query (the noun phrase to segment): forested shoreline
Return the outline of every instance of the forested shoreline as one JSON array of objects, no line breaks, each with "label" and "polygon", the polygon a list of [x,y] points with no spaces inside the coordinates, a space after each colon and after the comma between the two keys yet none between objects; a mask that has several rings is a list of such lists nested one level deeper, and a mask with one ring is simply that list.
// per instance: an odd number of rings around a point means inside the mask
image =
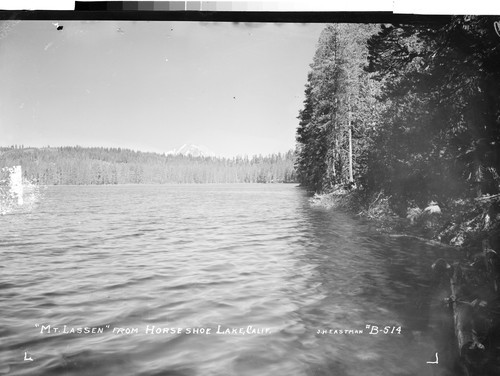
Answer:
[{"label": "forested shoreline", "polygon": [[[370,190],[383,190],[402,206],[413,200],[422,204],[431,197],[440,200],[455,197],[498,193],[500,178],[498,173],[500,129],[500,37],[496,34],[493,26],[495,19],[490,17],[454,17],[446,24],[375,25],[339,24],[327,26],[321,35],[306,86],[304,107],[299,116],[300,122],[297,132],[297,170],[300,183],[315,191],[326,191],[340,184],[352,183]],[[348,157],[350,144],[352,149],[352,158]],[[353,174],[349,172],[351,160]]]},{"label": "forested shoreline", "polygon": [[218,183],[292,183],[296,181],[294,169],[294,151],[263,156],[225,158],[172,155],[135,151],[121,148],[85,147],[55,147],[35,148],[16,146],[0,147],[0,166],[9,166],[18,165],[22,166],[24,179],[43,185],[82,185],[127,184]]},{"label": "forested shoreline", "polygon": [[374,220],[388,236],[413,238],[449,250],[459,262],[439,258],[432,267],[438,288],[451,295],[442,309],[450,314],[456,343],[452,344],[459,360],[460,374],[489,376],[499,374],[500,363],[497,350],[500,345],[500,214],[500,36],[495,30],[495,17],[457,16],[440,23],[387,24],[383,25],[355,24],[328,25],[321,34],[306,85],[304,106],[300,112],[297,132],[296,169],[300,184],[316,194],[312,200],[312,204],[343,209]]},{"label": "forested shoreline", "polygon": [[[494,30],[494,17],[456,16],[445,22],[430,24],[415,22],[411,24],[340,24],[328,25],[321,33],[306,84],[304,106],[299,115],[299,125],[297,129],[296,169],[299,183],[316,193],[328,193],[348,189],[366,209],[377,197],[387,204],[387,210],[401,217],[406,217],[433,204],[450,209],[465,201],[494,196],[500,192],[499,156],[500,128],[500,37]],[[495,204],[489,216],[494,220],[500,211],[495,200],[482,200]]]}]

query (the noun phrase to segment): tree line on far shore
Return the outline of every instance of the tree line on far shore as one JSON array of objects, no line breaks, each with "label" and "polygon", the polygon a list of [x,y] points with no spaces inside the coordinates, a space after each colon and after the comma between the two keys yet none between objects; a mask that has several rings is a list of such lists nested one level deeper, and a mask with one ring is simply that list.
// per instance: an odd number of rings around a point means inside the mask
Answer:
[{"label": "tree line on far shore", "polygon": [[263,156],[225,158],[211,157],[195,157],[179,155],[168,155],[117,148],[89,147],[61,147],[27,148],[20,146],[0,147],[0,166],[22,165],[24,179],[46,185],[155,184],[186,183],[292,183],[296,181],[294,166],[294,151]]},{"label": "tree line on far shore", "polygon": [[334,190],[338,186],[356,186],[368,192],[384,192],[395,206],[403,209],[412,203],[422,205],[431,200],[446,201],[451,198],[469,197],[499,193],[500,139],[500,38],[494,30],[495,18],[480,16],[456,16],[407,24],[329,24],[321,34],[306,85],[304,106],[299,115],[296,167],[299,183],[317,192]]}]

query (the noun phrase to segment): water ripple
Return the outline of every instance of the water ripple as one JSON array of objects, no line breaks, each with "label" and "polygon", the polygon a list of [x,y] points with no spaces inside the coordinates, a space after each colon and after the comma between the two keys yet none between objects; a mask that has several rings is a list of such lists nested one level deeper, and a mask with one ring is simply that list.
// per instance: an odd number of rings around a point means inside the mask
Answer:
[{"label": "water ripple", "polygon": [[[21,375],[207,375],[418,375],[426,374],[421,365],[436,336],[427,325],[433,310],[421,300],[431,289],[428,267],[441,251],[417,243],[385,238],[370,229],[369,225],[343,214],[310,207],[306,193],[290,185],[188,185],[180,186],[51,187],[44,193],[44,200],[27,216],[8,215],[0,217],[2,266],[0,281],[0,315],[3,321],[0,330],[0,374]],[[318,329],[363,329],[367,323],[403,325],[403,336],[393,337],[318,335]],[[110,327],[101,335],[41,333],[40,325]],[[147,325],[163,328],[211,328],[212,334],[145,334]],[[270,328],[268,335],[234,335],[214,334],[219,328]],[[139,328],[136,334],[113,335],[112,328]],[[25,350],[35,358],[34,362],[22,361]],[[420,333],[420,341],[413,341],[414,333]]]}]

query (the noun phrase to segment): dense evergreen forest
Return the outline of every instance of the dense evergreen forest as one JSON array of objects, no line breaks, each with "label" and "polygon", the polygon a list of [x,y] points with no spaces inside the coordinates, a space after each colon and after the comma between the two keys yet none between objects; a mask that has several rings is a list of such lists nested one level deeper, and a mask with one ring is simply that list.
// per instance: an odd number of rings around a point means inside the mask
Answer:
[{"label": "dense evergreen forest", "polygon": [[[436,279],[435,289],[451,296],[441,313],[452,316],[453,327],[448,333],[456,339],[449,347],[458,358],[457,374],[491,376],[500,374],[500,318],[500,175],[500,35],[494,30],[498,17],[456,16],[429,23],[371,25],[367,24],[340,24],[327,26],[321,34],[306,85],[304,107],[300,112],[297,132],[296,169],[300,183],[312,191],[320,192],[311,201],[316,204],[348,210],[374,220],[390,236],[412,237],[449,250],[450,254],[430,265]],[[473,308],[478,301],[485,309]]]},{"label": "dense evergreen forest", "polygon": [[474,16],[449,17],[448,22],[374,25],[370,24],[337,24],[327,26],[321,34],[306,85],[304,107],[300,112],[297,132],[296,169],[300,183],[315,192],[328,192],[340,186],[357,188],[366,192],[384,192],[390,199],[392,208],[402,213],[412,205],[426,205],[430,200],[445,203],[452,199],[499,193],[500,91],[500,37],[494,30],[495,18]]},{"label": "dense evergreen forest", "polygon": [[70,185],[89,184],[130,184],[207,183],[284,183],[295,182],[294,161],[294,151],[263,156],[226,158],[202,157],[195,157],[179,155],[167,155],[135,151],[118,148],[51,147],[41,148],[25,148],[21,146],[0,147],[0,166],[21,165],[25,179],[40,184],[53,185],[66,184]]}]

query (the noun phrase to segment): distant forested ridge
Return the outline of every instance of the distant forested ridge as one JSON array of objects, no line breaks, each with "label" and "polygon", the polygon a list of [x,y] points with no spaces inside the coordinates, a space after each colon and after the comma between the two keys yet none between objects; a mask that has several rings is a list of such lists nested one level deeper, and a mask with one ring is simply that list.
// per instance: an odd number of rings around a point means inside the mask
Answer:
[{"label": "distant forested ridge", "polygon": [[49,185],[118,184],[158,184],[181,183],[284,183],[295,182],[294,161],[294,151],[263,156],[226,158],[202,157],[194,157],[178,155],[166,155],[119,148],[88,147],[61,147],[27,148],[20,146],[0,147],[0,167],[18,165],[22,166],[24,178],[36,183]]},{"label": "distant forested ridge", "polygon": [[383,191],[395,206],[406,207],[410,202],[422,204],[430,199],[445,201],[450,198],[469,197],[499,193],[500,135],[500,37],[495,31],[493,17],[467,16],[456,16],[438,24],[421,23],[388,25],[346,24],[328,25],[321,34],[306,85],[304,107],[300,112],[297,132],[296,169],[301,184],[317,192],[328,191],[340,186],[354,186],[369,191]]}]

